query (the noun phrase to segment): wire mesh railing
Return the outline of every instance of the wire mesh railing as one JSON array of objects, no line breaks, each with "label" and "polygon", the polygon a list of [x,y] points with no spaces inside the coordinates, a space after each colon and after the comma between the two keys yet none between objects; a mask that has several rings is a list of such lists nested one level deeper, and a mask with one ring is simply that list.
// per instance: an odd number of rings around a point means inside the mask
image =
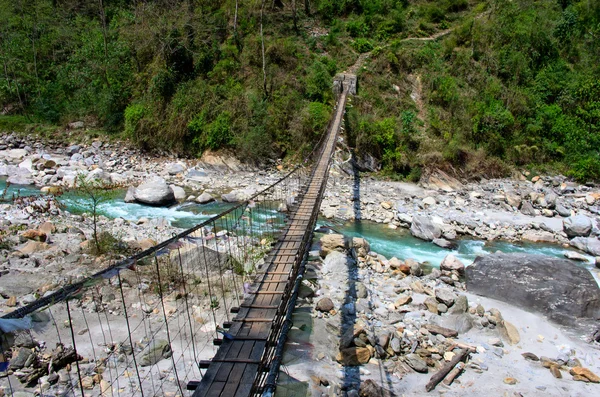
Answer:
[{"label": "wire mesh railing", "polygon": [[301,193],[310,175],[310,169],[297,167],[277,182],[236,206],[147,250],[115,263],[81,281],[68,285],[0,318],[0,329],[2,349],[0,360],[0,387],[10,396],[21,389],[47,396],[178,396],[191,395],[185,386],[202,377],[199,361],[213,357],[216,349],[212,342],[227,336],[227,329],[220,327],[231,319],[230,309],[241,304],[248,290],[255,269],[260,266],[286,223],[289,211]]}]

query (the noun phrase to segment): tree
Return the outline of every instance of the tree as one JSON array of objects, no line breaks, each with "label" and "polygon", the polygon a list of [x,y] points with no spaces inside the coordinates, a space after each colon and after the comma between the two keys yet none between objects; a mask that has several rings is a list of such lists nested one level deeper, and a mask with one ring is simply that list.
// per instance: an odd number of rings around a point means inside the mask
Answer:
[{"label": "tree", "polygon": [[98,232],[98,224],[99,206],[102,204],[115,197],[117,185],[109,183],[102,179],[98,178],[92,178],[80,172],[77,176],[75,183],[75,188],[78,193],[85,197],[88,201],[85,205],[86,209],[91,213],[93,225],[93,238],[96,254],[104,254],[105,248],[101,242],[100,234]]}]

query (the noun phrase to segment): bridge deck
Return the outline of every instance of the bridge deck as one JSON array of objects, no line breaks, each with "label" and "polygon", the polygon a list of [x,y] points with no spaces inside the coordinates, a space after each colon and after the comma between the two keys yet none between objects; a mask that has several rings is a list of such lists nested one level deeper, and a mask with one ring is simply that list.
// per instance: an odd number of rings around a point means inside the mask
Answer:
[{"label": "bridge deck", "polygon": [[290,217],[289,225],[280,238],[267,258],[267,270],[254,285],[252,290],[257,291],[244,301],[228,332],[234,339],[224,339],[195,392],[193,397],[247,397],[257,392],[253,388],[264,355],[269,343],[274,343],[270,336],[278,316],[283,316],[291,287],[295,281],[298,266],[310,244],[310,240],[306,237],[311,235],[314,228],[322,194],[327,181],[329,162],[335,148],[337,136],[343,117],[347,93],[345,87],[339,98],[337,110],[321,155],[316,164],[313,174],[297,208]]}]

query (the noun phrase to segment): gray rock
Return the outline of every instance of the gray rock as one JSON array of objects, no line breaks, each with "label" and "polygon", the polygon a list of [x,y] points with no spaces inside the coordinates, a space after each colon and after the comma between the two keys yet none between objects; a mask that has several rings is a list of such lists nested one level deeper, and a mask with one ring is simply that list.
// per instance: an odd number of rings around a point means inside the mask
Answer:
[{"label": "gray rock", "polygon": [[124,200],[127,203],[132,203],[136,201],[135,198],[134,194],[135,192],[135,187],[131,186],[132,187],[129,187],[126,193]]},{"label": "gray rock", "polygon": [[497,253],[475,258],[474,264],[466,268],[467,290],[473,293],[507,302],[516,306],[541,312],[558,323],[575,327],[596,320],[600,315],[600,288],[588,270],[579,266],[568,260],[530,254],[509,254]]},{"label": "gray rock", "polygon": [[15,358],[10,359],[10,368],[14,370],[23,368],[30,359],[30,357],[34,354],[33,351],[27,348],[20,348]]},{"label": "gray rock", "polygon": [[170,163],[166,165],[165,170],[169,175],[176,175],[184,172],[185,170],[185,166],[180,163]]},{"label": "gray rock", "polygon": [[401,353],[402,349],[401,348],[401,341],[397,338],[394,337],[391,341],[390,344],[391,349],[397,354]]},{"label": "gray rock", "polygon": [[464,275],[464,273],[465,265],[457,258],[453,255],[449,253],[443,260],[440,265],[440,269],[442,270],[451,271],[455,271],[462,275]]},{"label": "gray rock", "polygon": [[173,192],[175,199],[179,201],[184,200],[185,200],[186,196],[186,194],[185,190],[181,187],[174,185],[170,185],[170,187]]},{"label": "gray rock", "polygon": [[435,291],[435,296],[438,301],[445,304],[445,305],[449,307],[453,305],[455,300],[457,299],[457,295],[451,290],[447,288],[437,288]]},{"label": "gray rock", "polygon": [[592,228],[592,223],[590,218],[584,215],[577,215],[575,216],[571,216],[563,220],[563,227],[566,234],[571,238],[581,236],[586,237],[590,235]]},{"label": "gray rock", "polygon": [[451,314],[459,314],[466,313],[468,309],[468,300],[466,296],[464,295],[459,295],[455,300],[453,305],[450,311]]},{"label": "gray rock", "polygon": [[461,314],[451,314],[443,316],[432,316],[430,322],[435,325],[454,330],[461,334],[468,332],[473,326],[473,321],[471,317],[468,313],[463,313]]},{"label": "gray rock", "polygon": [[433,244],[434,244],[442,248],[449,249],[454,249],[456,246],[456,244],[443,238],[437,238],[432,240]]},{"label": "gray rock", "polygon": [[140,364],[142,367],[147,366],[151,366],[156,364],[163,359],[170,358],[172,354],[172,350],[167,340],[153,340],[144,350],[141,357]]},{"label": "gray rock", "polygon": [[570,241],[570,245],[593,256],[600,256],[600,240],[595,237],[575,237]]},{"label": "gray rock", "polygon": [[545,195],[545,199],[548,208],[553,209],[556,207],[556,202],[558,197],[556,193],[552,192],[550,192]]},{"label": "gray rock", "polygon": [[565,251],[564,254],[564,256],[568,259],[576,261],[584,262],[588,262],[588,258],[583,255],[576,252],[570,251]]},{"label": "gray rock", "polygon": [[562,203],[558,202],[555,207],[556,212],[561,216],[563,217],[567,217],[571,216],[571,211],[565,207]]},{"label": "gray rock", "polygon": [[332,300],[328,297],[324,297],[317,302],[316,307],[315,307],[317,311],[326,312],[328,312],[334,309],[334,305]]},{"label": "gray rock", "polygon": [[145,181],[135,189],[134,194],[135,201],[145,204],[159,206],[172,204],[176,199],[172,190],[162,178],[155,177]]},{"label": "gray rock", "polygon": [[427,373],[428,372],[428,368],[426,362],[418,355],[413,353],[405,356],[404,359],[407,365],[417,372],[423,373]]},{"label": "gray rock", "polygon": [[238,190],[234,190],[229,193],[224,194],[220,197],[224,202],[233,203],[244,201],[245,197],[245,195],[242,191]]},{"label": "gray rock", "polygon": [[66,155],[67,153],[70,157],[71,156],[77,153],[81,150],[81,146],[79,145],[71,145],[73,146],[69,146],[66,150]]},{"label": "gray rock", "polygon": [[194,200],[200,204],[206,204],[215,201],[215,199],[213,196],[206,192],[204,192]]},{"label": "gray rock", "polygon": [[524,201],[523,200],[522,205],[520,210],[523,215],[532,216],[536,216],[536,214],[535,210],[529,201]]},{"label": "gray rock", "polygon": [[415,215],[412,220],[410,231],[412,235],[416,237],[427,241],[431,241],[435,239],[440,238],[442,234],[441,228],[435,224],[428,218],[423,216],[419,216]]}]

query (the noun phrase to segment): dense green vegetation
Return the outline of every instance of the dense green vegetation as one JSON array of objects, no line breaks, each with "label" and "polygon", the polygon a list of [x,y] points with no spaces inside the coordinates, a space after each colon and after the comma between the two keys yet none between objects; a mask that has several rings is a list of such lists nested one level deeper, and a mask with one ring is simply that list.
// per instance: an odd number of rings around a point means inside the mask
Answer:
[{"label": "dense green vegetation", "polygon": [[[327,124],[333,102],[331,83],[333,75],[351,66],[362,52],[371,52],[371,58],[360,71],[359,92],[348,115],[348,140],[357,150],[359,159],[370,153],[380,160],[386,174],[417,179],[423,167],[437,166],[471,176],[506,174],[511,165],[547,168],[569,173],[581,180],[600,179],[600,2],[589,0],[287,0],[145,0],[0,0],[0,106],[8,116],[0,116],[0,127],[20,129],[26,121],[62,126],[80,119],[114,134],[120,134],[147,148],[165,148],[196,156],[209,149],[229,148],[248,161],[303,153],[315,143]],[[413,40],[433,36],[435,40]]]}]

